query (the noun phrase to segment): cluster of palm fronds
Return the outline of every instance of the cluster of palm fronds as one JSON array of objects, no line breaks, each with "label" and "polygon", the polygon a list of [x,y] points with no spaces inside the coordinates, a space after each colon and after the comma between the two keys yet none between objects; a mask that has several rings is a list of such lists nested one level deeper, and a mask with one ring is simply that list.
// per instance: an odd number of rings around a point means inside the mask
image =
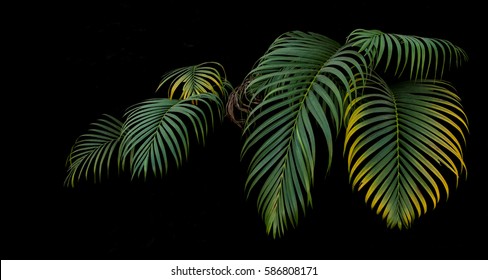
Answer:
[{"label": "cluster of palm fronds", "polygon": [[[343,45],[317,33],[289,32],[277,38],[248,74],[242,85],[234,89],[230,85],[220,64],[209,63],[178,69],[164,76],[160,87],[167,86],[168,98],[146,100],[127,111],[125,123],[109,116],[94,124],[92,129],[75,143],[71,154],[67,183],[72,185],[84,174],[86,178],[91,172],[96,179],[114,158],[122,169],[128,165],[133,176],[146,176],[149,170],[156,175],[164,175],[170,165],[180,166],[188,155],[190,136],[203,141],[209,128],[226,114],[243,129],[242,161],[249,165],[246,187],[249,192],[258,191],[257,205],[266,225],[267,232],[274,236],[284,234],[289,224],[296,226],[300,216],[312,202],[312,189],[318,148],[326,147],[329,168],[332,162],[334,139],[345,129],[344,155],[347,160],[350,181],[354,189],[364,191],[366,202],[387,221],[389,227],[409,227],[416,218],[435,207],[442,197],[447,198],[449,193],[448,179],[443,175],[447,169],[451,171],[456,182],[466,169],[462,151],[468,126],[459,98],[453,86],[442,80],[443,72],[451,66],[458,66],[468,58],[462,49],[445,40],[385,33],[375,30],[354,30]],[[379,75],[379,68],[392,75],[388,80]]]},{"label": "cluster of palm fronds", "polygon": [[[161,176],[167,173],[170,166],[174,165],[178,168],[188,156],[190,139],[195,139],[199,142],[203,142],[209,130],[217,121],[221,121],[225,115],[225,100],[231,87],[225,76],[222,66],[217,63],[205,63],[199,65],[178,69],[164,75],[157,91],[167,90],[168,97],[155,98],[144,101],[129,108],[124,116],[124,123],[112,116],[106,115],[93,124],[87,133],[80,136],[74,144],[68,160],[69,168],[65,184],[73,186],[83,175],[86,180],[92,174],[95,180],[100,179],[105,172],[109,173],[111,162],[116,161],[120,170],[124,170],[128,166],[133,177],[146,177],[148,172]],[[175,95],[179,96],[174,100]]]}]

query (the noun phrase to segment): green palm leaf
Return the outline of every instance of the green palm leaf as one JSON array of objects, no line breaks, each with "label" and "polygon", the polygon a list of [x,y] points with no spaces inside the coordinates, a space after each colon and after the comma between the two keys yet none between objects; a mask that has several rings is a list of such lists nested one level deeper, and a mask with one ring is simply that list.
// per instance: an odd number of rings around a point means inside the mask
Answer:
[{"label": "green palm leaf", "polygon": [[379,65],[381,61],[386,59],[385,64],[385,71],[396,58],[396,62],[395,75],[401,75],[405,70],[409,72],[410,79],[426,79],[432,70],[435,76],[440,71],[440,78],[442,78],[444,70],[452,65],[459,66],[462,62],[467,60],[467,56],[464,50],[448,41],[447,40],[396,34],[390,34],[377,30],[372,30],[356,29],[349,35],[346,43],[359,48],[359,53],[363,53],[369,58],[373,70]]},{"label": "green palm leaf", "polygon": [[332,159],[332,149],[333,135],[338,133],[342,122],[344,93],[348,90],[350,79],[354,77],[355,71],[361,71],[361,67],[364,62],[361,55],[353,51],[341,48],[338,43],[324,36],[312,33],[289,32],[278,38],[270,47],[268,51],[260,60],[251,73],[252,78],[247,90],[252,94],[251,100],[259,95],[262,101],[250,114],[244,130],[248,135],[242,149],[242,155],[252,153],[246,185],[249,192],[259,185],[261,186],[258,198],[258,208],[264,219],[268,233],[273,232],[273,236],[281,235],[287,227],[288,221],[293,226],[297,225],[300,207],[304,212],[307,205],[311,204],[311,186],[313,182],[316,153],[316,126],[320,130],[325,138],[330,164]]},{"label": "green palm leaf", "polygon": [[415,218],[425,213],[430,206],[435,207],[443,195],[447,200],[449,193],[448,181],[442,174],[444,168],[449,170],[456,176],[456,184],[465,167],[462,150],[465,141],[464,134],[467,130],[467,119],[460,104],[460,100],[451,86],[444,82],[429,80],[421,82],[403,82],[389,88],[378,76],[372,76],[366,85],[362,86],[363,94],[355,99],[346,109],[346,135],[344,149],[347,154],[347,160],[353,188],[366,191],[365,200],[370,203],[372,208],[385,219],[389,227],[409,227]]},{"label": "green palm leaf", "polygon": [[166,90],[169,98],[172,99],[179,94],[176,99],[186,99],[195,95],[211,93],[226,99],[228,94],[228,88],[230,88],[230,84],[226,79],[224,69],[221,64],[214,62],[207,62],[200,64],[176,69],[164,74],[156,91],[160,90],[165,86],[167,86]]},{"label": "green palm leaf", "polygon": [[124,127],[125,134],[120,146],[121,157],[119,162],[123,168],[126,164],[126,159],[130,158],[130,167],[133,178],[143,175],[145,179],[149,170],[155,175],[165,175],[168,171],[168,167],[174,163],[178,168],[187,159],[191,134],[195,136],[198,141],[204,140],[209,128],[213,126],[217,118],[220,122],[225,114],[222,100],[217,95],[209,94],[189,95],[185,100],[176,100],[165,98],[150,99],[136,105],[125,114],[127,118]]},{"label": "green palm leaf", "polygon": [[[203,141],[209,129],[215,124],[217,119],[221,122],[225,113],[221,97],[225,99],[231,86],[225,78],[225,73],[221,65],[217,63],[210,62],[194,66],[177,69],[164,75],[158,89],[165,85],[169,85],[168,93],[171,97],[147,100],[131,107],[125,115],[127,121],[123,123],[108,115],[95,123],[88,133],[80,136],[73,147],[68,160],[70,164],[65,184],[73,186],[76,180],[80,179],[84,173],[86,179],[90,172],[93,172],[95,179],[100,178],[104,167],[109,170],[111,160],[116,154],[118,161],[119,169],[125,167],[128,158],[133,177],[146,176],[150,169],[154,175],[162,175],[167,173],[169,165],[173,163],[178,167],[185,161],[188,155],[191,136],[195,137],[198,142]],[[181,100],[173,100],[175,93],[179,92]]]},{"label": "green palm leaf", "polygon": [[120,143],[120,140],[123,135],[122,131],[122,122],[109,115],[104,115],[104,117],[93,123],[87,133],[80,136],[76,141],[72,148],[67,161],[69,165],[68,174],[65,180],[65,185],[74,186],[75,182],[80,180],[83,174],[87,180],[90,172],[93,171],[95,183],[98,177],[100,181],[104,167],[108,175],[112,158],[117,154],[116,151]]}]

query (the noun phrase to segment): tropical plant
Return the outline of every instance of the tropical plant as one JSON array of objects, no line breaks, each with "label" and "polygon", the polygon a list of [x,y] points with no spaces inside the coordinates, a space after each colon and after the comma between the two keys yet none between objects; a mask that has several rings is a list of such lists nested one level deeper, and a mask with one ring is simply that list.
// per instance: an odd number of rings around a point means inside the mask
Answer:
[{"label": "tropical plant", "polygon": [[[88,133],[81,136],[75,143],[68,159],[69,168],[65,184],[72,186],[83,177],[88,179],[91,174],[98,181],[104,172],[110,170],[110,162],[117,161],[119,171],[128,168],[133,177],[146,177],[148,172],[162,176],[168,172],[168,167],[182,165],[189,154],[190,139],[203,141],[209,129],[227,116],[242,129],[243,144],[240,161],[249,165],[245,186],[249,194],[257,191],[257,207],[264,220],[267,233],[274,237],[283,235],[289,226],[296,227],[299,218],[312,203],[312,190],[318,148],[326,146],[327,168],[332,164],[334,142],[343,130],[345,134],[343,154],[347,162],[350,182],[353,188],[364,193],[365,202],[383,218],[389,228],[409,228],[417,217],[436,207],[440,200],[448,198],[452,179],[457,187],[459,178],[467,172],[463,155],[468,123],[459,98],[453,86],[442,79],[446,70],[467,60],[466,51],[446,40],[385,33],[378,30],[357,29],[352,32],[343,45],[318,33],[296,31],[284,33],[273,42],[263,56],[257,61],[240,86],[233,88],[226,78],[224,68],[215,61],[173,70],[163,76],[158,91],[166,90],[167,97],[146,100],[128,109],[123,121],[108,115],[94,123]],[[444,176],[449,170],[454,176],[450,178]]]}]

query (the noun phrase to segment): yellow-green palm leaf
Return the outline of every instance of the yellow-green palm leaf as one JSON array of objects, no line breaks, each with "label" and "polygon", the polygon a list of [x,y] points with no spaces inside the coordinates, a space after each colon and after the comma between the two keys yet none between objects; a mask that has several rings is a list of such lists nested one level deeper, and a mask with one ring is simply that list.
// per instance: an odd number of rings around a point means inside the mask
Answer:
[{"label": "yellow-green palm leaf", "polygon": [[409,81],[400,83],[390,87],[381,79],[373,75],[365,85],[359,87],[364,93],[352,102],[346,110],[346,136],[344,145],[352,187],[366,192],[365,199],[386,221],[389,227],[410,227],[415,218],[423,214],[430,208],[434,208],[442,197],[448,198],[449,192],[448,178],[443,177],[444,171],[449,170],[454,174],[456,183],[465,168],[462,149],[465,144],[464,135],[467,131],[467,119],[460,104],[460,100],[451,86],[444,82],[429,80],[413,82]]},{"label": "yellow-green palm leaf", "polygon": [[166,89],[169,98],[172,99],[176,97],[176,99],[187,99],[191,96],[210,93],[215,94],[222,98],[227,98],[230,83],[226,80],[225,71],[221,64],[214,62],[201,63],[201,64],[183,67],[170,71],[164,74],[156,91]]},{"label": "yellow-green palm leaf", "polygon": [[297,224],[300,209],[305,212],[306,205],[311,203],[311,187],[313,182],[317,142],[316,128],[322,133],[327,148],[330,166],[332,158],[332,143],[342,124],[343,110],[342,100],[349,86],[349,80],[354,77],[353,69],[360,71],[364,62],[357,52],[341,48],[338,43],[324,36],[312,33],[289,32],[277,39],[251,72],[251,81],[247,89],[252,95],[251,99],[259,95],[262,101],[249,116],[243,132],[248,134],[243,146],[242,154],[252,154],[246,186],[249,191],[259,187],[258,208],[265,222],[268,233],[272,232],[274,236],[283,234],[289,222],[293,227]]}]

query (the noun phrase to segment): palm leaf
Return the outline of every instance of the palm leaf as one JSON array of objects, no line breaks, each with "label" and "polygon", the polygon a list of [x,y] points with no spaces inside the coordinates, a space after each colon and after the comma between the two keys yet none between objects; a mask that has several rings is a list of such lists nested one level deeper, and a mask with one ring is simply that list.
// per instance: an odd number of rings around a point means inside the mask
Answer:
[{"label": "palm leaf", "polygon": [[231,87],[229,82],[226,79],[224,69],[221,64],[214,62],[208,62],[200,64],[176,69],[164,74],[156,91],[160,90],[166,86],[167,93],[169,98],[172,99],[177,95],[177,99],[186,99],[194,95],[211,93],[219,96],[224,99],[227,98],[229,88]]},{"label": "palm leaf", "polygon": [[68,174],[65,180],[65,185],[74,186],[75,182],[80,180],[83,174],[87,180],[91,170],[94,175],[94,181],[101,180],[104,168],[108,175],[110,168],[110,163],[116,154],[117,147],[119,146],[122,135],[122,122],[115,118],[109,115],[104,115],[104,117],[91,124],[91,128],[89,128],[88,133],[81,135],[76,141],[72,148],[67,161],[69,165]]},{"label": "palm leaf", "polygon": [[216,119],[221,121],[224,113],[223,102],[217,95],[209,94],[190,95],[185,100],[175,100],[167,98],[161,98],[149,99],[134,106],[127,111],[124,126],[125,134],[120,146],[120,156],[119,163],[123,168],[126,164],[126,159],[130,158],[130,167],[133,178],[142,176],[146,179],[149,169],[155,176],[167,174],[169,165],[175,164],[177,168],[186,160],[189,152],[190,137],[194,135],[198,141],[204,140],[209,128],[214,126]]},{"label": "palm leaf", "polygon": [[[145,179],[150,168],[154,175],[162,175],[168,172],[168,166],[174,162],[178,168],[188,156],[190,137],[195,136],[197,141],[203,142],[209,128],[215,124],[217,118],[221,121],[224,115],[224,111],[222,98],[226,98],[227,92],[231,87],[220,64],[210,62],[194,66],[181,68],[170,72],[164,75],[158,90],[164,85],[170,84],[168,92],[171,98],[165,98],[153,99],[142,102],[130,108],[126,114],[127,120],[123,123],[108,115],[95,123],[88,133],[83,135],[76,141],[68,160],[70,164],[65,184],[72,185],[84,174],[86,178],[92,170],[95,179],[100,178],[104,167],[109,170],[111,159],[117,154],[119,168],[124,169],[128,158],[133,178],[143,175]],[[180,91],[182,100],[171,100],[176,91]]]},{"label": "palm leaf", "polygon": [[377,30],[372,30],[356,29],[349,35],[346,43],[359,48],[359,52],[364,54],[370,60],[372,69],[376,69],[381,61],[385,60],[385,72],[396,57],[396,63],[395,74],[399,76],[406,70],[409,74],[410,79],[427,79],[430,72],[434,73],[434,80],[438,72],[442,78],[444,70],[452,65],[459,66],[462,62],[467,60],[467,55],[463,49],[453,44],[447,40],[406,35],[394,34],[390,34]]},{"label": "palm leaf", "polygon": [[298,223],[299,209],[305,211],[306,205],[311,205],[311,187],[313,182],[316,153],[316,126],[320,130],[325,138],[329,159],[329,167],[332,159],[332,151],[333,135],[338,133],[342,122],[343,94],[349,87],[349,82],[356,71],[360,71],[364,62],[358,53],[347,49],[342,49],[338,43],[324,36],[312,33],[288,32],[278,38],[270,47],[268,51],[259,61],[251,73],[252,78],[247,90],[252,94],[251,100],[259,96],[264,100],[250,113],[243,133],[249,133],[242,148],[242,156],[252,153],[246,187],[250,193],[255,187],[261,186],[258,198],[258,208],[264,219],[268,234],[272,231],[274,236],[283,234],[289,221],[294,226]]},{"label": "palm leaf", "polygon": [[365,200],[385,219],[389,227],[410,227],[415,218],[425,213],[430,207],[435,208],[441,197],[448,198],[449,192],[448,180],[442,175],[444,169],[450,170],[456,177],[456,186],[460,176],[465,170],[462,149],[465,143],[464,134],[467,130],[467,119],[460,104],[460,100],[450,85],[444,82],[429,80],[421,82],[403,82],[389,88],[379,77],[373,75],[366,85],[362,86],[363,94],[350,103],[346,110],[346,135],[344,149],[346,156],[353,188],[366,191]]}]

